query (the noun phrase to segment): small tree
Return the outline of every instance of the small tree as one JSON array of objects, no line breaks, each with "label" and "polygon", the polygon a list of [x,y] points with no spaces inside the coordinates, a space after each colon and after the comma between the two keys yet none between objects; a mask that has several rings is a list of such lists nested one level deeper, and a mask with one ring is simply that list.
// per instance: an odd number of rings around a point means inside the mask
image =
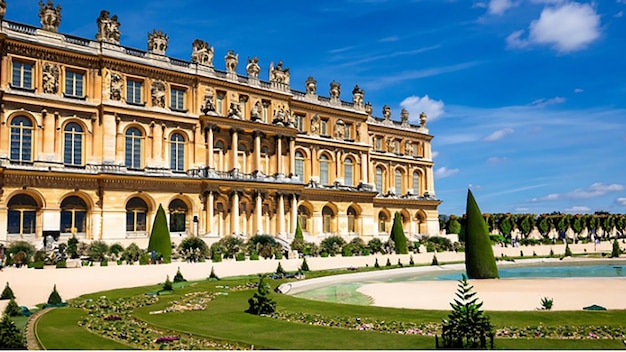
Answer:
[{"label": "small tree", "polygon": [[10,287],[8,282],[6,282],[6,285],[2,292],[2,293],[0,296],[0,300],[11,299],[15,299],[15,296],[11,288]]},{"label": "small tree", "polygon": [[162,290],[165,291],[171,291],[173,290],[173,286],[172,282],[167,274],[166,279],[162,287]]},{"label": "small tree", "polygon": [[619,247],[619,244],[616,238],[613,242],[612,247],[611,259],[612,258],[616,258],[620,256],[621,251]]},{"label": "small tree", "polygon": [[380,268],[379,261],[378,263],[378,258],[375,259],[374,268]]},{"label": "small tree", "polygon": [[368,242],[367,246],[371,253],[373,254],[380,253],[384,252],[383,244],[381,240],[377,238],[373,238]]},{"label": "small tree", "polygon": [[286,272],[282,266],[280,262],[279,261],[277,268],[275,272],[276,274],[282,276],[280,277],[284,277],[286,276]]},{"label": "small tree", "polygon": [[164,263],[171,263],[171,255],[172,247],[169,229],[164,209],[160,203],[156,214],[149,240],[148,249],[149,252],[154,251],[162,255]]},{"label": "small tree", "polygon": [[74,236],[76,235],[72,235],[72,237],[68,239],[67,244],[67,248],[66,250],[69,255],[71,259],[75,259],[79,257],[78,252],[78,246],[79,240]]},{"label": "small tree", "polygon": [[175,275],[173,279],[173,282],[176,283],[183,282],[187,281],[183,276],[180,270],[180,267],[178,267],[177,273]]},{"label": "small tree", "polygon": [[394,216],[393,226],[392,227],[390,239],[395,243],[395,249],[397,254],[408,254],[408,250],[406,238],[402,226],[402,219],[400,213],[396,212]]},{"label": "small tree", "polygon": [[452,310],[447,319],[443,319],[442,334],[442,345],[440,346],[437,338],[436,348],[453,349],[487,349],[487,338],[490,338],[490,348],[493,349],[493,343],[494,333],[489,317],[485,316],[480,309],[483,303],[479,302],[475,292],[472,292],[473,286],[470,286],[464,273],[458,285],[456,297],[451,305]]},{"label": "small tree", "polygon": [[305,272],[310,271],[308,264],[306,260],[306,258],[304,258],[302,264],[300,268],[301,271]]},{"label": "small tree", "polygon": [[248,310],[245,311],[248,313],[258,315],[269,315],[275,311],[276,303],[275,301],[268,297],[271,291],[271,287],[265,281],[265,276],[261,276],[258,286],[257,292],[248,300],[249,306]]},{"label": "small tree", "polygon": [[21,315],[21,311],[20,308],[16,302],[15,299],[11,298],[9,302],[5,308],[4,313],[6,315],[13,317]]},{"label": "small tree", "polygon": [[433,256],[431,264],[433,266],[437,266],[439,265],[438,260],[435,253],[434,255],[433,253]]},{"label": "small tree", "polygon": [[390,258],[387,258],[386,264],[385,265],[386,267],[390,267],[391,265]]},{"label": "small tree", "polygon": [[24,349],[24,338],[22,333],[20,330],[9,316],[5,314],[0,321],[0,349]]},{"label": "small tree", "polygon": [[565,250],[564,252],[564,256],[567,257],[571,257],[572,255],[571,249],[569,248],[569,244],[566,244]]},{"label": "small tree", "polygon": [[49,296],[47,303],[47,304],[52,305],[58,305],[62,303],[63,302],[61,297],[58,292],[56,288],[56,283],[53,288],[53,290]]},{"label": "small tree", "polygon": [[210,274],[208,279],[211,280],[217,280],[219,281],[220,279],[216,274],[213,267],[212,266]]}]

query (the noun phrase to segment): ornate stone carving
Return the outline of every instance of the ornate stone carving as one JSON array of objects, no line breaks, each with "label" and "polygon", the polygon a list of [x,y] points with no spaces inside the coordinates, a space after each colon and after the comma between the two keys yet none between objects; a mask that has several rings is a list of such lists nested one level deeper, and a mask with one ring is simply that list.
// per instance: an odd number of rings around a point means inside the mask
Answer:
[{"label": "ornate stone carving", "polygon": [[214,100],[215,93],[211,87],[207,87],[205,90],[204,96],[203,98],[203,102],[201,106],[201,110],[206,116],[209,112],[213,112],[215,111]]},{"label": "ornate stone carving", "polygon": [[330,101],[333,102],[340,102],[340,83],[337,82],[333,80],[330,84]]},{"label": "ornate stone carving", "polygon": [[96,40],[100,41],[114,44],[119,45],[120,41],[121,33],[119,29],[120,25],[117,15],[113,15],[112,17],[109,17],[109,12],[105,10],[102,10],[98,19],[97,18],[98,32],[96,35]]},{"label": "ornate stone carving", "polygon": [[427,117],[426,113],[422,112],[420,114],[420,123],[421,127],[426,128],[427,118]]},{"label": "ornate stone carving", "polygon": [[345,125],[343,121],[339,119],[335,125],[334,136],[335,138],[340,140],[344,140],[345,136]]},{"label": "ornate stone carving", "polygon": [[234,54],[233,50],[229,50],[226,55],[225,58],[226,69],[227,73],[235,74],[236,76],[236,70],[238,63],[238,54]]},{"label": "ornate stone carving", "polygon": [[311,119],[311,131],[310,131],[312,135],[319,135],[320,129],[320,118],[318,114],[314,114]]},{"label": "ornate stone carving", "polygon": [[364,107],[363,102],[364,94],[364,90],[360,89],[357,83],[354,88],[352,92],[353,96],[353,102],[355,107],[361,109]]},{"label": "ornate stone carving", "polygon": [[57,94],[58,92],[59,76],[60,72],[57,64],[45,63],[42,71],[43,75],[42,80],[43,92],[49,94]]},{"label": "ornate stone carving", "polygon": [[283,62],[279,61],[275,68],[273,62],[270,65],[269,71],[270,82],[282,84],[289,85],[290,81],[290,75],[289,68],[283,68]]},{"label": "ornate stone carving", "polygon": [[295,120],[294,115],[289,111],[291,110],[286,110],[285,115],[285,125],[286,127],[295,128]]},{"label": "ornate stone carving", "polygon": [[261,114],[262,105],[260,100],[257,100],[255,104],[251,107],[250,114],[250,119],[253,121],[257,121],[262,119]]},{"label": "ornate stone carving", "polygon": [[315,95],[316,93],[316,85],[317,83],[315,79],[311,76],[309,76],[305,82],[306,92],[307,95]]},{"label": "ornate stone carving", "polygon": [[230,118],[237,119],[241,119],[243,114],[242,115],[241,103],[236,101],[235,97],[236,96],[232,95],[228,113],[228,117]]},{"label": "ornate stone carving", "polygon": [[196,38],[192,44],[192,54],[191,58],[192,62],[208,66],[213,67],[214,49],[212,46],[209,46],[209,43]]},{"label": "ornate stone carving", "polygon": [[395,153],[397,152],[396,148],[396,144],[394,139],[393,138],[389,138],[388,140],[387,138],[387,151],[391,153]]},{"label": "ornate stone carving", "polygon": [[148,32],[148,51],[153,54],[161,55],[165,55],[168,45],[169,37],[160,30],[153,29],[152,33]]},{"label": "ornate stone carving", "polygon": [[371,103],[369,102],[368,101],[365,105],[365,111],[369,117],[370,116],[371,116],[373,112],[373,108]]},{"label": "ornate stone carving", "polygon": [[284,105],[281,105],[279,108],[274,111],[274,115],[273,117],[272,124],[277,125],[284,126],[286,122],[288,122],[287,114],[289,114],[289,111],[285,109]]},{"label": "ornate stone carving", "polygon": [[407,109],[406,108],[402,108],[401,113],[401,126],[404,127],[409,127],[409,113]]},{"label": "ornate stone carving", "polygon": [[109,99],[113,100],[120,101],[122,97],[123,83],[123,79],[121,75],[117,73],[110,73],[108,78],[109,82]]},{"label": "ornate stone carving", "polygon": [[254,79],[258,79],[258,76],[261,70],[259,64],[258,65],[259,59],[255,57],[251,59],[248,59],[248,63],[246,66],[246,71],[248,75],[248,77]]},{"label": "ornate stone carving", "polygon": [[385,120],[390,120],[391,118],[391,109],[388,105],[384,105],[383,108],[382,113]]},{"label": "ornate stone carving", "polygon": [[405,154],[409,156],[414,156],[415,154],[415,149],[411,141],[410,140],[405,143]]},{"label": "ornate stone carving", "polygon": [[6,13],[7,6],[5,0],[0,0],[0,19],[1,21],[4,17]]},{"label": "ornate stone carving", "polygon": [[52,0],[48,0],[46,5],[41,0],[39,2],[40,9],[39,14],[41,24],[43,29],[48,31],[57,32],[61,21],[61,5],[57,5],[55,9]]},{"label": "ornate stone carving", "polygon": [[165,108],[165,103],[166,87],[164,83],[160,81],[154,81],[152,84],[151,88],[152,106],[157,107]]}]

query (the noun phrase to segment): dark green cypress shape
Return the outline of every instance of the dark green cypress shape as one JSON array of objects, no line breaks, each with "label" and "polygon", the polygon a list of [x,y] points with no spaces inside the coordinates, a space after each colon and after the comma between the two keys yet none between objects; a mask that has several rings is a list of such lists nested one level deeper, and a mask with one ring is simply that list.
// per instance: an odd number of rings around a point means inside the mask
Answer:
[{"label": "dark green cypress shape", "polygon": [[474,279],[483,279],[498,278],[498,270],[492,248],[487,225],[477,204],[471,191],[468,189],[466,212],[467,217],[465,228],[465,257],[466,271],[469,278]]},{"label": "dark green cypress shape", "polygon": [[294,239],[300,239],[304,240],[304,238],[301,227],[299,218],[297,218],[296,228],[294,236]]},{"label": "dark green cypress shape", "polygon": [[391,232],[391,238],[395,245],[396,254],[408,254],[408,248],[406,238],[402,226],[402,221],[400,213],[396,212],[394,216],[394,220]]},{"label": "dark green cypress shape", "polygon": [[171,243],[170,234],[164,210],[160,203],[156,214],[153,225],[149,241],[148,252],[154,251],[162,255],[164,263],[171,263]]}]

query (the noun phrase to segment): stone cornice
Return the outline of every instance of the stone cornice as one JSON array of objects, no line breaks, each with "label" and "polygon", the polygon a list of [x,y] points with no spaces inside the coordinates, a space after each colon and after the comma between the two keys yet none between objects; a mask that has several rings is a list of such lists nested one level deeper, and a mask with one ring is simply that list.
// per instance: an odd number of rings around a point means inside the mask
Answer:
[{"label": "stone cornice", "polygon": [[426,207],[434,209],[443,202],[440,200],[434,200],[406,198],[389,198],[375,197],[373,200],[374,207],[400,207],[405,208],[420,209]]},{"label": "stone cornice", "polygon": [[418,158],[402,155],[400,156],[383,153],[377,152],[370,152],[370,159],[373,163],[373,161],[380,161],[398,163],[406,163],[417,164],[427,166],[433,166],[435,162],[422,158]]},{"label": "stone cornice", "polygon": [[209,115],[200,115],[200,119],[203,123],[208,124],[215,125],[219,127],[229,127],[232,129],[239,129],[251,131],[260,131],[268,135],[280,135],[290,137],[296,137],[298,131],[294,128],[280,126],[241,119],[236,119],[225,117],[221,117]]},{"label": "stone cornice", "polygon": [[433,136],[426,133],[422,132],[417,129],[413,129],[412,127],[404,128],[399,125],[393,125],[387,126],[368,122],[368,130],[369,134],[389,134],[391,130],[394,136],[416,138],[421,140],[430,141],[433,139]]}]

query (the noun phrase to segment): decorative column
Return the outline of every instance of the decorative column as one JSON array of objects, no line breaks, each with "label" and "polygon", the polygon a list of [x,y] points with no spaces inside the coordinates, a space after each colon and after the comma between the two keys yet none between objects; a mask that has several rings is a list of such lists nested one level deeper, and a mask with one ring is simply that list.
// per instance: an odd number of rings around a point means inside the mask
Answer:
[{"label": "decorative column", "polygon": [[[289,145],[290,165],[290,175],[295,175],[295,139],[294,137],[290,137],[289,141]],[[302,175],[302,178],[304,178],[304,175]]]},{"label": "decorative column", "polygon": [[368,175],[369,177],[368,170],[368,160],[367,155],[368,154],[364,153],[362,154],[361,155],[361,178],[363,183],[368,183]]},{"label": "decorative column", "polygon": [[280,136],[276,136],[276,147],[277,167],[277,174],[284,174],[283,170],[282,155],[282,137]]},{"label": "decorative column", "polygon": [[284,197],[281,193],[279,196],[278,194],[278,211],[277,209],[278,215],[278,231],[277,231],[279,236],[285,234],[285,229],[284,225],[285,221],[285,212],[284,201]]},{"label": "decorative column", "polygon": [[292,200],[291,209],[291,224],[290,222],[291,228],[290,233],[293,235],[291,236],[295,235],[297,220],[297,212],[298,204],[297,195],[293,193],[292,197],[291,202]]},{"label": "decorative column", "polygon": [[263,232],[263,228],[262,207],[262,197],[260,192],[257,192],[256,197],[255,209],[256,229],[256,233],[258,234],[262,234]]},{"label": "decorative column", "polygon": [[254,150],[255,166],[254,166],[256,171],[260,171],[261,169],[261,132],[255,130],[254,135]]},{"label": "decorative column", "polygon": [[238,134],[237,130],[233,129],[231,132],[232,136],[231,142],[232,164],[232,168],[230,169],[239,169],[239,166],[237,162],[238,141]]},{"label": "decorative column", "polygon": [[230,233],[233,234],[238,234],[239,232],[239,195],[237,191],[234,191],[232,196],[231,199],[231,229]]},{"label": "decorative column", "polygon": [[214,226],[214,195],[212,191],[208,191],[208,198],[206,206],[207,217],[206,224],[206,228],[207,226],[206,232],[210,234],[213,234]]},{"label": "decorative column", "polygon": [[208,151],[207,158],[207,164],[206,166],[210,169],[215,169],[214,164],[214,151],[213,153],[214,142],[213,131],[212,126],[208,126],[207,135],[207,141],[208,139],[207,146]]}]

